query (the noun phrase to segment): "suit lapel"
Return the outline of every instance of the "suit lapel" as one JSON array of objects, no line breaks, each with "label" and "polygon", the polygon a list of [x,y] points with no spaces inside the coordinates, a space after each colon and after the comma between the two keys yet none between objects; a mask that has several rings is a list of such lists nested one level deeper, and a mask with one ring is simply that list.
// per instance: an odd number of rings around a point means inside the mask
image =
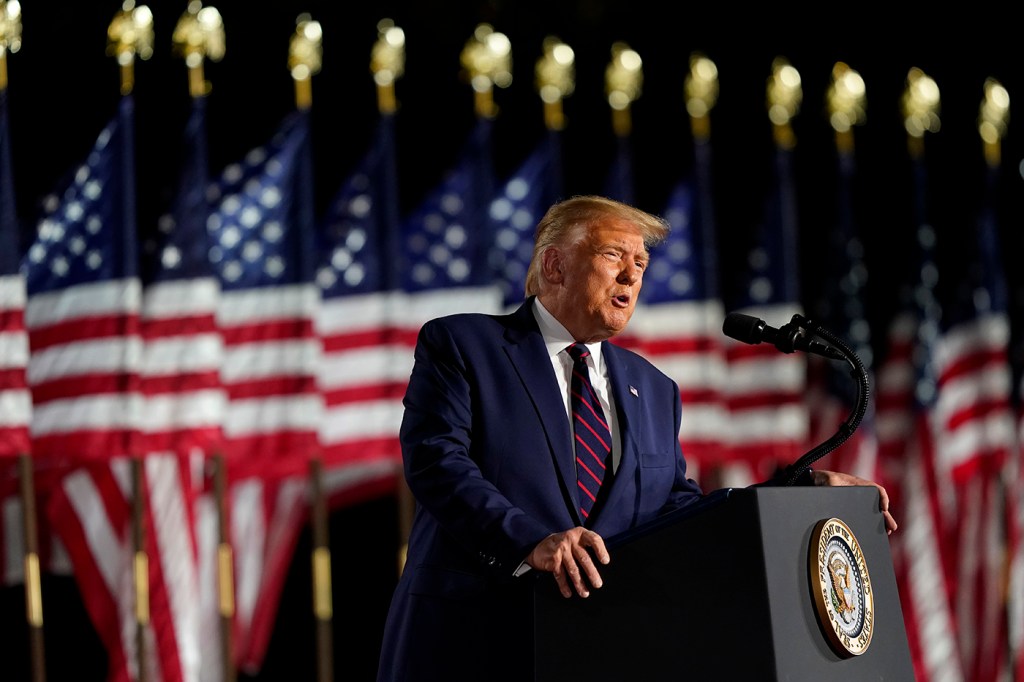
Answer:
[{"label": "suit lapel", "polygon": [[632,480],[639,464],[638,445],[632,425],[639,423],[639,419],[642,403],[640,395],[636,387],[630,383],[629,359],[613,344],[607,341],[602,344],[602,354],[607,366],[611,393],[617,410],[622,451],[619,466],[609,491],[604,507],[621,510],[620,499],[631,487],[628,483],[616,484],[621,479],[627,481]]},{"label": "suit lapel", "polygon": [[531,298],[511,316],[515,324],[506,331],[506,352],[532,401],[543,427],[549,448],[552,454],[562,489],[572,501],[571,512],[578,522],[583,523],[579,517],[575,465],[568,419],[558,383],[547,357],[547,350],[534,318]]}]

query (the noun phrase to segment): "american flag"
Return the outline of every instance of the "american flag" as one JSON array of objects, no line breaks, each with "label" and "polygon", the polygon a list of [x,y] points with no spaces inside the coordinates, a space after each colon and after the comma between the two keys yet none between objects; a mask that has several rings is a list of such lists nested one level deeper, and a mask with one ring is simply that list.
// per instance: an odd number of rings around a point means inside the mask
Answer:
[{"label": "american flag", "polygon": [[323,298],[317,322],[323,345],[323,364],[319,376],[326,411],[320,433],[328,489],[334,496],[339,489],[351,492],[351,485],[385,481],[393,486],[395,469],[399,462],[398,431],[402,413],[402,400],[411,366],[411,351],[417,330],[404,328],[405,298],[397,288],[401,277],[399,242],[399,206],[395,146],[395,113],[382,113],[372,145],[332,200],[318,233],[320,258],[316,278]]},{"label": "american flag", "polygon": [[934,361],[942,312],[935,291],[939,276],[934,256],[936,233],[927,216],[927,176],[923,158],[919,155],[912,159],[914,175],[915,237],[905,284],[899,289],[899,308],[888,325],[885,355],[877,371],[876,414],[880,469],[892,508],[901,510],[900,531],[892,537],[893,560],[916,679],[926,681],[965,679],[955,634],[956,626],[952,605],[952,583],[943,549],[950,546],[940,512],[940,499],[949,497],[949,491],[940,493],[934,467],[935,447],[934,408],[938,386]]},{"label": "american flag", "polygon": [[26,370],[28,362],[28,338],[24,323],[24,312],[26,301],[25,279],[19,270],[20,229],[16,211],[7,108],[7,89],[0,89],[0,459],[18,456],[29,452],[29,427],[31,415],[31,399],[26,379]]},{"label": "american flag", "polygon": [[0,584],[7,585],[24,581],[24,554],[22,505],[18,496],[21,481],[15,459],[30,453],[29,428],[31,417],[31,399],[26,376],[29,353],[29,344],[24,322],[26,292],[24,276],[19,270],[20,230],[16,212],[7,109],[7,89],[0,89]]},{"label": "american flag", "polygon": [[[129,679],[138,674],[135,641],[130,632],[135,622],[132,562],[133,549],[128,541],[132,492],[128,459],[135,454],[142,405],[138,379],[143,348],[139,327],[141,287],[137,269],[133,137],[134,110],[131,95],[121,98],[118,113],[101,132],[86,159],[52,196],[46,197],[36,236],[23,261],[28,293],[25,322],[30,341],[28,380],[34,398],[31,431],[34,459],[68,471],[47,502],[47,516],[68,551],[86,608],[107,651],[109,679]],[[146,630],[147,642],[152,643],[152,630]]]},{"label": "american flag", "polygon": [[[209,192],[214,206],[208,225],[212,242],[210,258],[221,287],[216,318],[224,340],[224,358],[219,377],[228,397],[223,427],[225,457],[229,486],[229,533],[236,552],[235,611],[239,666],[257,670],[266,651],[283,582],[306,509],[306,478],[309,460],[319,455],[319,431],[323,417],[323,403],[316,377],[321,363],[321,347],[315,328],[321,294],[314,282],[315,225],[313,217],[309,111],[300,109],[286,118],[268,144],[252,149],[241,162],[227,166]],[[212,562],[213,548],[206,547],[202,565]]]},{"label": "american flag", "polygon": [[422,201],[404,220],[401,228],[403,261],[403,288],[409,295],[400,317],[407,320],[406,332],[417,332],[422,323],[437,315],[473,310],[491,312],[498,310],[497,295],[487,263],[493,233],[487,217],[488,203],[493,195],[495,183],[491,156],[493,121],[485,117],[479,117],[454,166],[449,169],[440,183],[429,191]]},{"label": "american flag", "polygon": [[1007,589],[1008,638],[1013,679],[1024,679],[1024,461],[1022,461],[1022,443],[1024,443],[1024,409],[1021,397],[1024,393],[1024,385],[1019,377],[1015,381],[1015,398],[1017,429],[1017,447],[1006,470],[1009,493],[1008,498],[1007,521],[1009,537]]},{"label": "american flag", "polygon": [[550,205],[561,198],[563,190],[561,131],[548,129],[547,134],[505,182],[491,202],[489,211],[493,244],[490,256],[491,268],[501,296],[501,306],[507,309],[518,307],[524,298],[524,286],[534,244],[534,229]]},{"label": "american flag", "polygon": [[[728,369],[726,399],[730,416],[728,435],[729,458],[738,463],[726,480],[730,485],[744,485],[766,478],[778,467],[790,464],[802,455],[809,436],[808,416],[803,400],[807,370],[806,357],[801,353],[783,354],[769,344],[749,345],[725,340]],[[740,312],[763,319],[775,328],[788,323],[794,314],[802,313],[799,285],[800,261],[797,245],[798,232],[796,190],[792,170],[792,148],[776,145],[773,177],[753,247],[747,255],[745,284],[733,307]]]},{"label": "american flag", "polygon": [[[855,184],[856,160],[853,146],[840,143],[837,158],[838,182],[836,200],[836,217],[827,253],[825,277],[814,305],[814,320],[847,343],[863,364],[869,378],[869,385],[873,385],[873,347],[866,306],[868,275],[863,246],[855,219],[853,189]],[[809,356],[809,385],[807,393],[810,424],[810,441],[814,444],[824,443],[836,433],[849,416],[856,399],[856,382],[850,377],[848,365],[818,356]],[[818,467],[854,474],[868,480],[879,480],[877,439],[874,422],[874,402],[869,400],[866,411],[858,428],[841,446],[818,461]]]},{"label": "american flag", "polygon": [[211,211],[206,196],[208,183],[205,97],[194,97],[182,144],[183,156],[177,192],[169,211],[159,219],[153,267],[143,289],[142,326],[144,345],[141,379],[145,408],[140,447],[146,458],[145,483],[147,488],[151,573],[151,613],[162,679],[199,680],[203,666],[210,667],[211,645],[203,649],[203,642],[218,642],[217,631],[202,628],[195,518],[196,501],[203,486],[202,471],[208,456],[219,450],[226,399],[218,373],[225,354],[215,319],[220,288],[208,258],[210,242],[206,226]]},{"label": "american flag", "polygon": [[132,454],[132,437],[138,427],[141,403],[138,382],[142,345],[139,327],[141,288],[137,266],[132,143],[133,101],[129,96],[121,100],[119,115],[101,132],[91,153],[61,190],[47,197],[36,237],[24,260],[28,294],[26,321],[32,350],[27,373],[33,396],[32,442],[35,456],[77,461],[103,460]]},{"label": "american flag", "polygon": [[695,162],[692,176],[682,178],[672,190],[663,215],[672,227],[666,241],[652,249],[650,266],[645,274],[638,307],[630,326],[617,342],[644,355],[679,384],[685,417],[680,426],[680,441],[693,474],[710,483],[713,471],[727,453],[723,449],[723,435],[728,427],[722,393],[726,376],[726,366],[721,329],[725,311],[719,293],[715,214],[712,200],[710,139],[702,138],[695,141]]},{"label": "american flag", "polygon": [[943,305],[943,329],[935,348],[935,363],[939,387],[934,409],[937,432],[935,449],[936,477],[950,482],[955,491],[955,510],[945,525],[956,530],[952,545],[942,548],[956,558],[954,572],[959,645],[968,680],[975,682],[993,682],[1006,673],[1006,629],[1003,576],[1008,541],[1004,530],[1007,487],[1016,483],[1003,478],[1017,445],[1011,399],[1012,379],[1009,358],[1010,327],[1008,291],[1003,271],[995,211],[998,165],[988,167],[985,204],[962,253],[966,270],[954,289],[954,298]]},{"label": "american flag", "polygon": [[420,204],[405,220],[402,229],[403,243],[407,259],[403,274],[403,288],[409,292],[486,284],[490,281],[489,273],[478,264],[486,262],[486,252],[491,242],[486,219],[488,202],[492,196],[495,182],[491,152],[494,121],[485,117],[479,117],[454,166],[447,171],[441,183],[432,189]]}]

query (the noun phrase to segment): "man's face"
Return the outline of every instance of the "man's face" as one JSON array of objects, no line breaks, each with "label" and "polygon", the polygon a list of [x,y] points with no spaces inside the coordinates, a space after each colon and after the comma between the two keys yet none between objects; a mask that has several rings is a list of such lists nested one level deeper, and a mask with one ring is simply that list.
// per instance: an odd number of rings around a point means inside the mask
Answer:
[{"label": "man's face", "polygon": [[633,313],[649,258],[640,229],[630,222],[609,220],[586,231],[581,239],[559,248],[558,271],[561,281],[557,289],[554,314],[577,340],[588,342],[606,339],[623,331]]}]

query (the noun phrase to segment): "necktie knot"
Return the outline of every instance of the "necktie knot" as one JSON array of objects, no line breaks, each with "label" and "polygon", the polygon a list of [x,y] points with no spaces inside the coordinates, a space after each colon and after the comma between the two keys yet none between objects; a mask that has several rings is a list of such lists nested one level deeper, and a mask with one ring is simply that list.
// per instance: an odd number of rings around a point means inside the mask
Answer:
[{"label": "necktie knot", "polygon": [[590,351],[585,345],[578,343],[573,343],[566,349],[571,358],[578,363],[584,360],[590,355]]}]

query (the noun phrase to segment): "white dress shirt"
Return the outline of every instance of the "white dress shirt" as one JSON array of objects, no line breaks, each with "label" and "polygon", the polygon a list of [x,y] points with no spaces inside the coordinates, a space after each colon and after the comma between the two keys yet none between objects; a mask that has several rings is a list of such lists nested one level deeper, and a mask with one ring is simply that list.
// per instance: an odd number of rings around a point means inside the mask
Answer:
[{"label": "white dress shirt", "polygon": [[[575,341],[569,332],[544,308],[539,299],[535,299],[533,311],[544,340],[561,392],[571,432],[573,428],[570,400],[570,389],[573,361],[565,349]],[[602,342],[586,344],[590,354],[586,359],[593,388],[597,395],[609,426],[612,438],[612,472],[617,471],[621,457],[621,445],[616,411],[611,394],[606,363],[603,363]]]}]

